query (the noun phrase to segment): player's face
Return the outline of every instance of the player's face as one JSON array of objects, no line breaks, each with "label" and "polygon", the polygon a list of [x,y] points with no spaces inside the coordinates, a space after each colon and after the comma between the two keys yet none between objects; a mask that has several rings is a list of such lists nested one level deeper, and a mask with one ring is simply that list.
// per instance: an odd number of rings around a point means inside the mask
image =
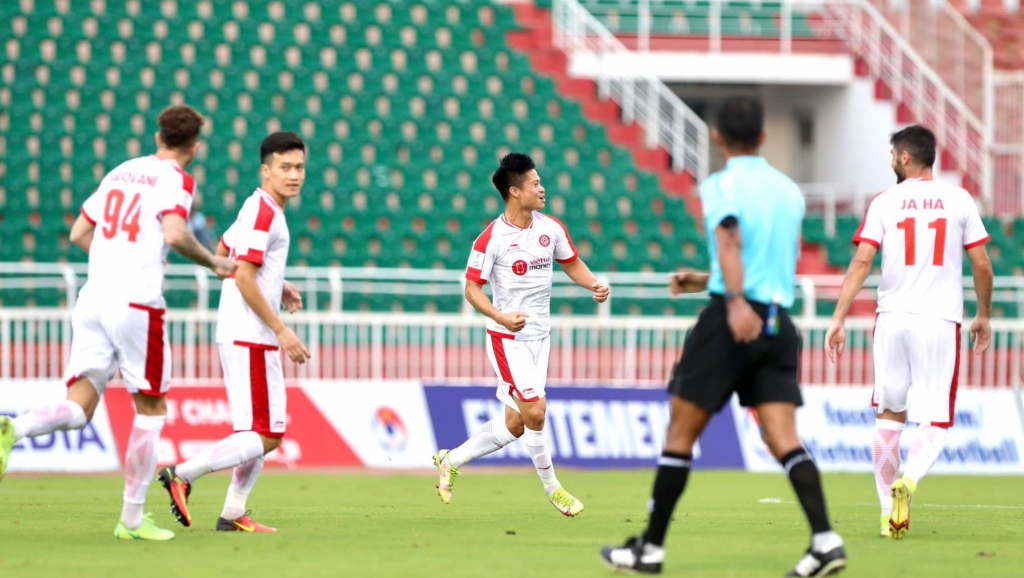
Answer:
[{"label": "player's face", "polygon": [[305,178],[305,151],[298,149],[272,154],[267,164],[262,165],[261,170],[263,180],[269,184],[276,192],[286,198],[291,198],[298,195]]},{"label": "player's face", "polygon": [[518,187],[520,191],[519,200],[522,207],[528,210],[542,210],[546,205],[545,194],[545,190],[541,184],[540,177],[535,169],[532,169],[525,174],[522,185]]},{"label": "player's face", "polygon": [[894,147],[891,151],[892,157],[891,166],[897,178],[897,184],[902,183],[906,178],[906,173],[905,166],[903,162],[902,155],[897,153]]}]

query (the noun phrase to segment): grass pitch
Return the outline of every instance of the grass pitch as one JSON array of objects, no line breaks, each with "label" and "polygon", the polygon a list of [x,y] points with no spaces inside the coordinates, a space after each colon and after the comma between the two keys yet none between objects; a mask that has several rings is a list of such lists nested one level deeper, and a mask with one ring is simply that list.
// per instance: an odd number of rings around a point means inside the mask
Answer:
[{"label": "grass pitch", "polygon": [[[530,470],[483,474],[469,466],[458,480],[454,502],[447,507],[438,500],[432,475],[314,474],[265,473],[249,501],[255,519],[279,528],[279,534],[217,533],[213,531],[229,479],[225,474],[202,479],[192,493],[193,529],[181,528],[167,512],[167,494],[154,483],[148,507],[161,525],[177,532],[177,538],[169,543],[124,542],[111,537],[120,511],[121,476],[76,477],[34,477],[11,475],[0,485],[0,576],[73,576],[79,578],[131,576],[356,577],[600,577],[613,575],[600,564],[598,548],[642,531],[653,471],[609,472],[559,471],[563,485],[586,503],[586,511],[576,519],[563,518],[545,499],[540,482]],[[879,539],[873,479],[866,475],[829,475],[825,480],[832,519],[846,540],[851,566],[843,576],[1019,576],[1024,563],[1024,482],[1019,478],[932,477],[924,481],[915,499],[910,534],[901,542]],[[698,471],[693,474],[669,534],[665,576],[710,577],[779,577],[796,563],[808,542],[808,530],[784,476]]]}]

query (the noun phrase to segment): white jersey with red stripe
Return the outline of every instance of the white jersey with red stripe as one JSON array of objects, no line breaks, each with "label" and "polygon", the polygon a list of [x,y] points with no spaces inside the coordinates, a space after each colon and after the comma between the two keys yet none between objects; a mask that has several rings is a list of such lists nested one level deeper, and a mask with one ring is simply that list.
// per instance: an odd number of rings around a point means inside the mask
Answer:
[{"label": "white jersey with red stripe", "polygon": [[[248,261],[259,266],[256,278],[259,288],[273,311],[280,311],[285,271],[290,243],[290,236],[283,209],[268,192],[259,187],[244,203],[236,220],[224,234],[221,240],[229,250],[231,258],[237,261]],[[233,278],[224,280],[218,312],[217,342],[224,344],[253,344],[278,347],[277,336],[249,307],[238,288]]]},{"label": "white jersey with red stripe", "polygon": [[878,195],[872,200],[864,220],[853,239],[855,245],[865,241],[882,250],[882,279],[879,286],[877,311],[928,315],[960,323],[963,316],[963,266],[964,250],[984,244],[990,240],[973,199],[966,190],[951,184],[936,180],[908,179],[902,183]]},{"label": "white jersey with red stripe", "polygon": [[[466,273],[466,278],[482,284],[492,282],[494,307],[505,313],[520,312],[528,314],[525,327],[513,336],[520,341],[542,339],[550,334],[550,299],[552,290],[554,261],[564,265],[578,258],[578,252],[564,224],[556,218],[534,211],[531,224],[524,229],[508,221],[503,214],[489,225],[475,241]],[[488,331],[509,335],[509,330],[492,320],[487,320]]]},{"label": "white jersey with red stripe", "polygon": [[195,189],[195,180],[173,160],[147,156],[126,161],[108,173],[101,182],[97,190],[86,200],[81,209],[82,216],[96,227],[89,250],[88,280],[81,293],[95,297],[94,302],[133,303],[156,308],[164,308],[163,288],[168,246],[165,242],[162,221],[163,216],[170,213],[179,215],[187,221]]}]

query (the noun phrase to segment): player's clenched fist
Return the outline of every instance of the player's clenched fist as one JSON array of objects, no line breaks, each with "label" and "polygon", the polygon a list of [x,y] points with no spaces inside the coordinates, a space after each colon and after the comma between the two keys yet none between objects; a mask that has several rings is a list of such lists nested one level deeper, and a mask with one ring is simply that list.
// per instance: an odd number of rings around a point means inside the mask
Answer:
[{"label": "player's clenched fist", "polygon": [[595,282],[591,287],[592,291],[594,292],[593,299],[598,303],[604,303],[609,298],[610,294],[610,287],[599,282]]},{"label": "player's clenched fist", "polygon": [[277,335],[278,341],[281,348],[293,362],[300,364],[304,364],[307,359],[311,358],[311,354],[295,333],[290,328],[284,327]]},{"label": "player's clenched fist", "polygon": [[842,354],[846,339],[846,335],[843,322],[834,319],[826,335],[825,344],[825,349],[829,359],[834,363],[837,357]]},{"label": "player's clenched fist", "polygon": [[517,312],[513,312],[509,313],[503,313],[499,315],[496,321],[509,330],[513,332],[519,332],[525,327],[526,319],[529,315],[525,313]]}]

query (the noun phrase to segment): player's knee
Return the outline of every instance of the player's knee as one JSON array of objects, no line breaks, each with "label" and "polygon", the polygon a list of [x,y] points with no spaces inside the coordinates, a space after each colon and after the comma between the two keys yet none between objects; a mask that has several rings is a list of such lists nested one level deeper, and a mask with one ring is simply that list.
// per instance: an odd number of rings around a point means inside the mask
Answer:
[{"label": "player's knee", "polygon": [[270,437],[261,435],[263,443],[264,449],[264,455],[268,454],[278,448],[282,444],[283,437]]},{"label": "player's knee", "polygon": [[519,438],[524,434],[525,430],[525,425],[522,419],[523,418],[513,419],[506,418],[506,426],[508,430],[514,437]]},{"label": "player's knee", "polygon": [[544,428],[545,420],[545,408],[538,403],[534,403],[529,405],[522,413],[522,418],[525,427],[538,432]]}]

